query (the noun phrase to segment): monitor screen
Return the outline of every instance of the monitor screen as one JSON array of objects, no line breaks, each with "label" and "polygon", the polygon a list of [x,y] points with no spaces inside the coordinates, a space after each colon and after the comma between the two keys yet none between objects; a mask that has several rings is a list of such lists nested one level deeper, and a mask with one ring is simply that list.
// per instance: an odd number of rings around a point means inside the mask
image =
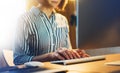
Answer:
[{"label": "monitor screen", "polygon": [[77,17],[78,15],[77,20],[77,47],[81,49],[93,49],[100,48],[111,47],[120,46],[120,0],[77,0]]}]

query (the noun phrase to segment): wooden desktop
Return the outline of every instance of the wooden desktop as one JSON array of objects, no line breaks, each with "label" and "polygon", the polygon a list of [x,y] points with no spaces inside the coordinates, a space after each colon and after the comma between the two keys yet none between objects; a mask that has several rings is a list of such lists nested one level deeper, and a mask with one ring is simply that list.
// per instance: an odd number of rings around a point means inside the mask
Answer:
[{"label": "wooden desktop", "polygon": [[[106,59],[105,60],[95,61],[83,63],[72,64],[70,65],[66,65],[52,64],[49,62],[44,62],[44,68],[48,69],[49,70],[55,70],[53,69],[62,70],[66,70],[68,71],[63,73],[120,73],[120,66],[108,66],[104,64],[106,63],[115,61],[120,60],[120,54],[108,54],[110,55],[106,55]],[[8,71],[7,72],[8,73],[27,73],[25,72],[30,73],[47,73],[45,72],[41,71],[40,72],[40,67],[36,67],[38,68],[36,70],[35,67],[34,68],[26,69],[21,70],[19,69]],[[19,65],[21,66],[17,66],[20,67],[26,67],[23,65]],[[4,72],[1,73],[6,73],[6,72],[5,70]],[[49,73],[51,72],[47,72],[48,73]]]},{"label": "wooden desktop", "polygon": [[57,68],[58,69],[66,69],[69,71],[66,73],[120,73],[120,66],[109,66],[105,65],[105,63],[115,61],[120,60],[120,54],[108,54],[110,55],[106,55],[106,59],[104,60],[90,62],[82,63],[73,64],[69,65],[64,65],[52,64],[49,62],[45,62],[45,67],[51,69]]}]

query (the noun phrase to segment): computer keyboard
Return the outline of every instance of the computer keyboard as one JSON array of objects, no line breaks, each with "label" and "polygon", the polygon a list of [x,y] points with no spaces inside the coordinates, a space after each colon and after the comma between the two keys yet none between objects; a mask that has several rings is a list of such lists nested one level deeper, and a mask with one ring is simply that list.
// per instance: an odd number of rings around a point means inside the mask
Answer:
[{"label": "computer keyboard", "polygon": [[104,60],[105,58],[105,56],[103,55],[99,55],[101,56],[95,56],[83,58],[77,59],[64,60],[55,61],[51,61],[51,63],[56,64],[64,64],[62,65],[72,64],[85,62],[95,61],[100,60]]}]

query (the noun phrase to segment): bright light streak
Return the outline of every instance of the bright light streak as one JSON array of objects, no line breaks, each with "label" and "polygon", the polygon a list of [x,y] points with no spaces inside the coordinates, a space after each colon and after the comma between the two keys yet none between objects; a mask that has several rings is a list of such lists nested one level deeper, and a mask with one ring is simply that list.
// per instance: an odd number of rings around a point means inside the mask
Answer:
[{"label": "bright light streak", "polygon": [[6,48],[11,47],[13,42],[15,30],[16,24],[16,22],[18,18],[25,10],[25,0],[6,0],[8,1],[4,0],[1,0],[0,5],[0,50],[2,48]]}]

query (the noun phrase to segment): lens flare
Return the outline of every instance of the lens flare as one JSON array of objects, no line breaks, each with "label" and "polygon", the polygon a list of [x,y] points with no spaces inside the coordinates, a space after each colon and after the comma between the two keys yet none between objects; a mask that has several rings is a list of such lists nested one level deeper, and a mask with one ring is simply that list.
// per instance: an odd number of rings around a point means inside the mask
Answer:
[{"label": "lens flare", "polygon": [[9,0],[5,1],[7,0],[2,0],[0,3],[0,11],[1,9],[0,14],[0,49],[7,48],[11,48],[14,38],[15,29],[16,25],[17,18],[25,11],[25,0]]}]

